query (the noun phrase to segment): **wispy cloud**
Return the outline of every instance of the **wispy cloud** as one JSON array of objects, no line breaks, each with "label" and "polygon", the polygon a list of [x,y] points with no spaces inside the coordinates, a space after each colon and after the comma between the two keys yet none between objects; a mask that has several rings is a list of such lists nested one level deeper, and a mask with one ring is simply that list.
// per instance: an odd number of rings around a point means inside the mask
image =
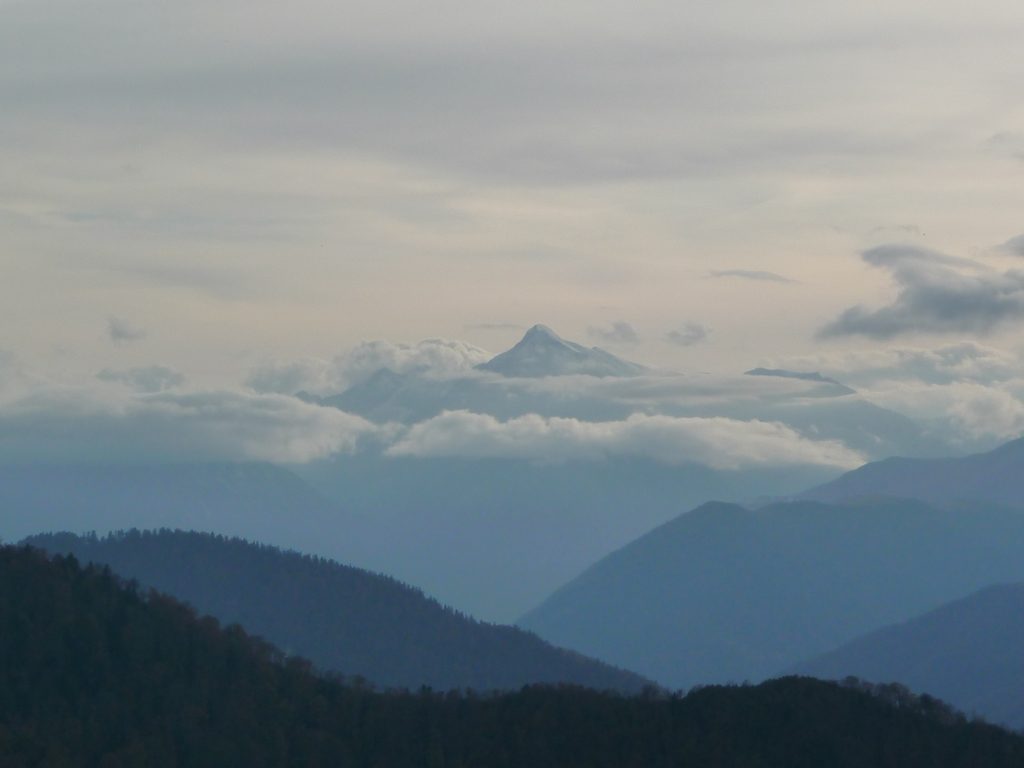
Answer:
[{"label": "wispy cloud", "polygon": [[112,317],[108,317],[107,328],[108,338],[116,345],[122,345],[141,340],[147,336],[147,332],[143,329],[122,318]]},{"label": "wispy cloud", "polygon": [[148,367],[139,367],[123,370],[104,369],[97,374],[97,379],[103,381],[123,384],[140,393],[154,393],[176,388],[184,384],[185,378],[181,373],[165,366],[150,366]]},{"label": "wispy cloud", "polygon": [[798,282],[797,281],[777,273],[768,271],[737,269],[731,269],[727,270],[713,270],[708,275],[713,278],[736,278],[757,281],[781,283],[786,283],[790,284]]},{"label": "wispy cloud", "polygon": [[638,334],[631,324],[622,320],[613,322],[609,327],[600,327],[592,326],[587,329],[587,334],[592,338],[606,343],[619,344],[636,344],[640,342],[640,338]]},{"label": "wispy cloud", "polygon": [[684,347],[693,346],[706,340],[710,333],[710,329],[702,324],[696,323],[688,323],[679,329],[670,331],[666,335],[666,339],[673,344]]},{"label": "wispy cloud", "polygon": [[492,358],[490,353],[470,343],[457,340],[434,338],[411,344],[395,343],[379,340],[361,342],[350,350],[330,360],[313,358],[291,361],[271,361],[260,364],[250,371],[245,383],[252,390],[262,393],[294,394],[300,391],[324,395],[337,393],[368,378],[382,369],[387,369],[400,374],[414,374],[429,379],[443,379],[471,374],[476,366]]}]

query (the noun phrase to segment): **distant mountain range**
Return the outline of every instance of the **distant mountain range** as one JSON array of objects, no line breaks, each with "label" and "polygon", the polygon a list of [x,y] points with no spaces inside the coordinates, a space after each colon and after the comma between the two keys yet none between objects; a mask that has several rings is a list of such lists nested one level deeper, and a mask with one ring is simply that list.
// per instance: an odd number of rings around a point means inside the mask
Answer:
[{"label": "distant mountain range", "polygon": [[939,505],[949,505],[967,501],[984,501],[1024,507],[1024,439],[1017,439],[988,452],[955,458],[922,459],[918,458],[892,458],[867,464],[836,479],[802,494],[801,498],[829,502],[835,502],[883,496],[916,499]]},{"label": "distant mountain range", "polygon": [[602,377],[637,376],[647,371],[645,367],[622,359],[597,347],[588,348],[562,338],[547,326],[537,324],[529,329],[519,343],[507,351],[478,366],[482,370],[500,374],[507,377],[530,378],[579,374]]},{"label": "distant mountain range", "polygon": [[844,506],[807,502],[779,503],[753,511],[734,505],[711,502],[677,518],[599,561],[522,618],[519,624],[552,642],[633,669],[671,687],[730,681],[759,680],[873,630],[933,608],[966,593],[994,583],[1024,580],[1024,512],[974,503],[969,510],[946,510],[906,500],[880,500]]},{"label": "distant mountain range", "polygon": [[908,621],[878,630],[814,659],[795,666],[787,671],[829,679],[841,679],[849,675],[876,682],[898,681],[916,691],[934,695],[969,713],[975,713],[993,722],[1024,730],[1024,583],[989,587]]},{"label": "distant mountain range", "polygon": [[287,656],[237,627],[221,628],[214,619],[201,618],[170,598],[126,588],[109,571],[82,567],[71,559],[48,560],[37,550],[0,547],[0,752],[5,767],[85,766],[341,766],[394,768],[476,766],[535,768],[699,765],[709,768],[816,768],[821,765],[848,768],[1015,768],[1024,763],[1024,737],[990,726],[966,721],[933,699],[919,698],[898,687],[848,687],[793,677],[750,688],[706,688],[682,698],[653,694],[629,698],[572,687],[532,688],[501,696],[373,693],[349,681],[316,677],[303,660]]},{"label": "distant mountain range", "polygon": [[318,555],[390,575],[417,586],[443,602],[490,621],[511,622],[595,560],[707,497],[743,498],[761,493],[784,495],[833,475],[819,466],[736,473],[695,466],[673,467],[650,461],[623,459],[596,466],[588,461],[539,466],[527,461],[394,458],[365,453],[286,469],[266,464],[48,465],[0,468],[0,539],[11,542],[42,532],[104,533],[125,529],[181,528],[235,536]]},{"label": "distant mountain range", "polygon": [[722,471],[696,465],[672,466],[651,460],[621,457],[599,462],[583,461],[539,464],[525,460],[498,459],[392,458],[364,454],[296,467],[294,471],[320,493],[331,498],[346,512],[345,524],[323,529],[320,554],[328,542],[333,542],[338,560],[396,576],[481,619],[510,623],[598,559],[706,499],[752,500],[761,494],[786,495],[836,473],[823,467],[792,467]]},{"label": "distant mountain range", "polygon": [[289,652],[309,659],[322,669],[360,677],[383,687],[492,690],[513,689],[536,683],[568,683],[625,692],[638,692],[648,683],[640,677],[554,647],[519,629],[477,622],[438,604],[418,591],[389,578],[335,563],[234,539],[184,532],[142,533],[135,531],[102,538],[58,534],[29,537],[24,543],[57,554],[73,554],[79,561],[109,566],[116,574],[170,595],[227,624],[238,624]]}]

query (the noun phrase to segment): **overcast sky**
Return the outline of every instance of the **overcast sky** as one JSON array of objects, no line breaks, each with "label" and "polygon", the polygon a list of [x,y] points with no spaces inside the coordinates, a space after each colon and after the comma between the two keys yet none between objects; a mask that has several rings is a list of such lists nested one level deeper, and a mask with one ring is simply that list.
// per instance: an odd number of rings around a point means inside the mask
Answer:
[{"label": "overcast sky", "polygon": [[1018,0],[887,2],[487,2],[192,0],[0,0],[0,357],[52,376],[113,376],[133,366],[165,366],[194,382],[235,381],[266,361],[332,356],[366,339],[456,338],[495,352],[506,348],[535,321],[642,362],[687,371],[733,372],[776,360],[979,340],[1017,356],[1024,313],[1024,13]]}]

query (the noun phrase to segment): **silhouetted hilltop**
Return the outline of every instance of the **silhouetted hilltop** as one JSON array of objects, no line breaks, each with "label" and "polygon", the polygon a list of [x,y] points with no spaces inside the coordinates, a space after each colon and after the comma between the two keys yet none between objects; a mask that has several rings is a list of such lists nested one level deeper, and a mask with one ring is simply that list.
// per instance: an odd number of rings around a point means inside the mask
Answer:
[{"label": "silhouetted hilltop", "polygon": [[515,689],[535,683],[566,683],[636,693],[648,682],[638,676],[552,646],[528,632],[512,627],[481,623],[445,607],[414,589],[387,577],[331,561],[219,536],[180,531],[130,532],[99,538],[64,534],[35,536],[24,542],[52,552],[73,555],[81,561],[109,565],[115,573],[180,599],[226,623],[236,623],[291,653],[310,659],[320,668],[366,679],[379,686],[417,688],[424,685],[437,689]]},{"label": "silhouetted hilltop", "polygon": [[976,713],[993,722],[1024,729],[1024,583],[988,587],[909,621],[879,630],[793,668],[799,673],[830,679],[840,679],[850,675],[877,682],[898,681],[915,690],[933,694],[968,712]]}]

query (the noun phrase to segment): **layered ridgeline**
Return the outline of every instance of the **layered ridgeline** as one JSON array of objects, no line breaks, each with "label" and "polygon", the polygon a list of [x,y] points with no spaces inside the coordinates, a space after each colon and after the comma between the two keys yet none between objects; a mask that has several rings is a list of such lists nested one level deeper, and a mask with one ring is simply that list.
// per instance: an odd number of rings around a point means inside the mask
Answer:
[{"label": "layered ridgeline", "polygon": [[532,688],[495,698],[429,694],[381,694],[314,676],[303,662],[291,659],[236,627],[221,629],[213,619],[201,619],[172,599],[126,589],[107,571],[81,568],[74,560],[48,560],[37,550],[2,548],[0,552],[0,749],[5,767],[56,766],[236,767],[302,766],[501,766],[529,768],[699,765],[708,768],[816,768],[825,765],[841,768],[1007,768],[1024,764],[1024,738],[985,724],[967,722],[940,703],[890,687],[874,691],[799,678],[782,679],[754,688],[707,688],[682,698],[652,696],[628,698],[573,688]]},{"label": "layered ridgeline", "polygon": [[828,679],[840,679],[852,675],[877,682],[897,680],[914,690],[929,692],[965,711],[979,714],[989,721],[1024,730],[1024,583],[990,587],[904,623],[881,629],[822,656],[796,666],[794,670],[800,673]]},{"label": "layered ridgeline", "polygon": [[[656,374],[538,327],[478,370],[445,373],[407,366],[396,372],[383,367],[354,378],[343,392],[312,399],[379,423],[382,434],[453,435],[454,441],[410,440],[401,451],[387,440],[360,440],[358,450],[283,469],[265,464],[201,463],[104,466],[93,464],[0,468],[0,538],[11,542],[40,531],[106,532],[130,528],[177,528],[233,535],[327,557],[394,576],[476,617],[503,623],[512,622],[601,557],[710,498],[747,504],[757,499],[785,497],[838,476],[840,467],[816,463],[817,451],[797,452],[804,457],[733,464],[726,446],[716,463],[698,441],[691,454],[675,455],[676,439],[650,440],[623,424],[609,423],[611,445],[602,449],[604,429],[573,423],[539,423],[536,417],[624,423],[632,415],[777,421],[817,440],[837,440],[865,457],[942,450],[911,420],[836,391],[836,385],[813,375],[778,371],[726,381],[706,377]],[[548,440],[564,428],[580,438]],[[459,411],[430,426],[423,423],[448,411]],[[722,387],[740,397],[713,395]],[[518,427],[506,422],[527,416]]]},{"label": "layered ridgeline", "polygon": [[801,502],[775,504],[753,511],[735,505],[712,503],[680,516],[600,561],[523,618],[519,624],[549,641],[637,671],[671,687],[730,681],[759,680],[883,626],[904,620],[989,584],[1024,580],[1024,513],[1000,507],[972,506],[969,511],[944,510],[913,501],[885,500],[846,506]]},{"label": "layered ridgeline", "polygon": [[956,504],[968,500],[979,500],[1024,507],[1024,438],[1007,443],[989,452],[954,458],[892,458],[867,464],[832,481],[804,493],[801,498],[830,502],[885,496],[917,499],[940,505]]},{"label": "layered ridgeline", "polygon": [[72,554],[81,561],[106,565],[119,575],[180,599],[227,624],[237,623],[290,653],[308,658],[320,668],[363,678],[379,686],[415,688],[426,685],[439,690],[469,688],[477,690],[514,689],[534,683],[567,683],[626,692],[639,692],[647,682],[640,677],[553,646],[518,628],[481,623],[445,607],[416,590],[387,577],[325,560],[218,536],[181,532],[142,533],[134,531],[101,538],[62,534],[33,536],[24,543],[55,553]]}]

